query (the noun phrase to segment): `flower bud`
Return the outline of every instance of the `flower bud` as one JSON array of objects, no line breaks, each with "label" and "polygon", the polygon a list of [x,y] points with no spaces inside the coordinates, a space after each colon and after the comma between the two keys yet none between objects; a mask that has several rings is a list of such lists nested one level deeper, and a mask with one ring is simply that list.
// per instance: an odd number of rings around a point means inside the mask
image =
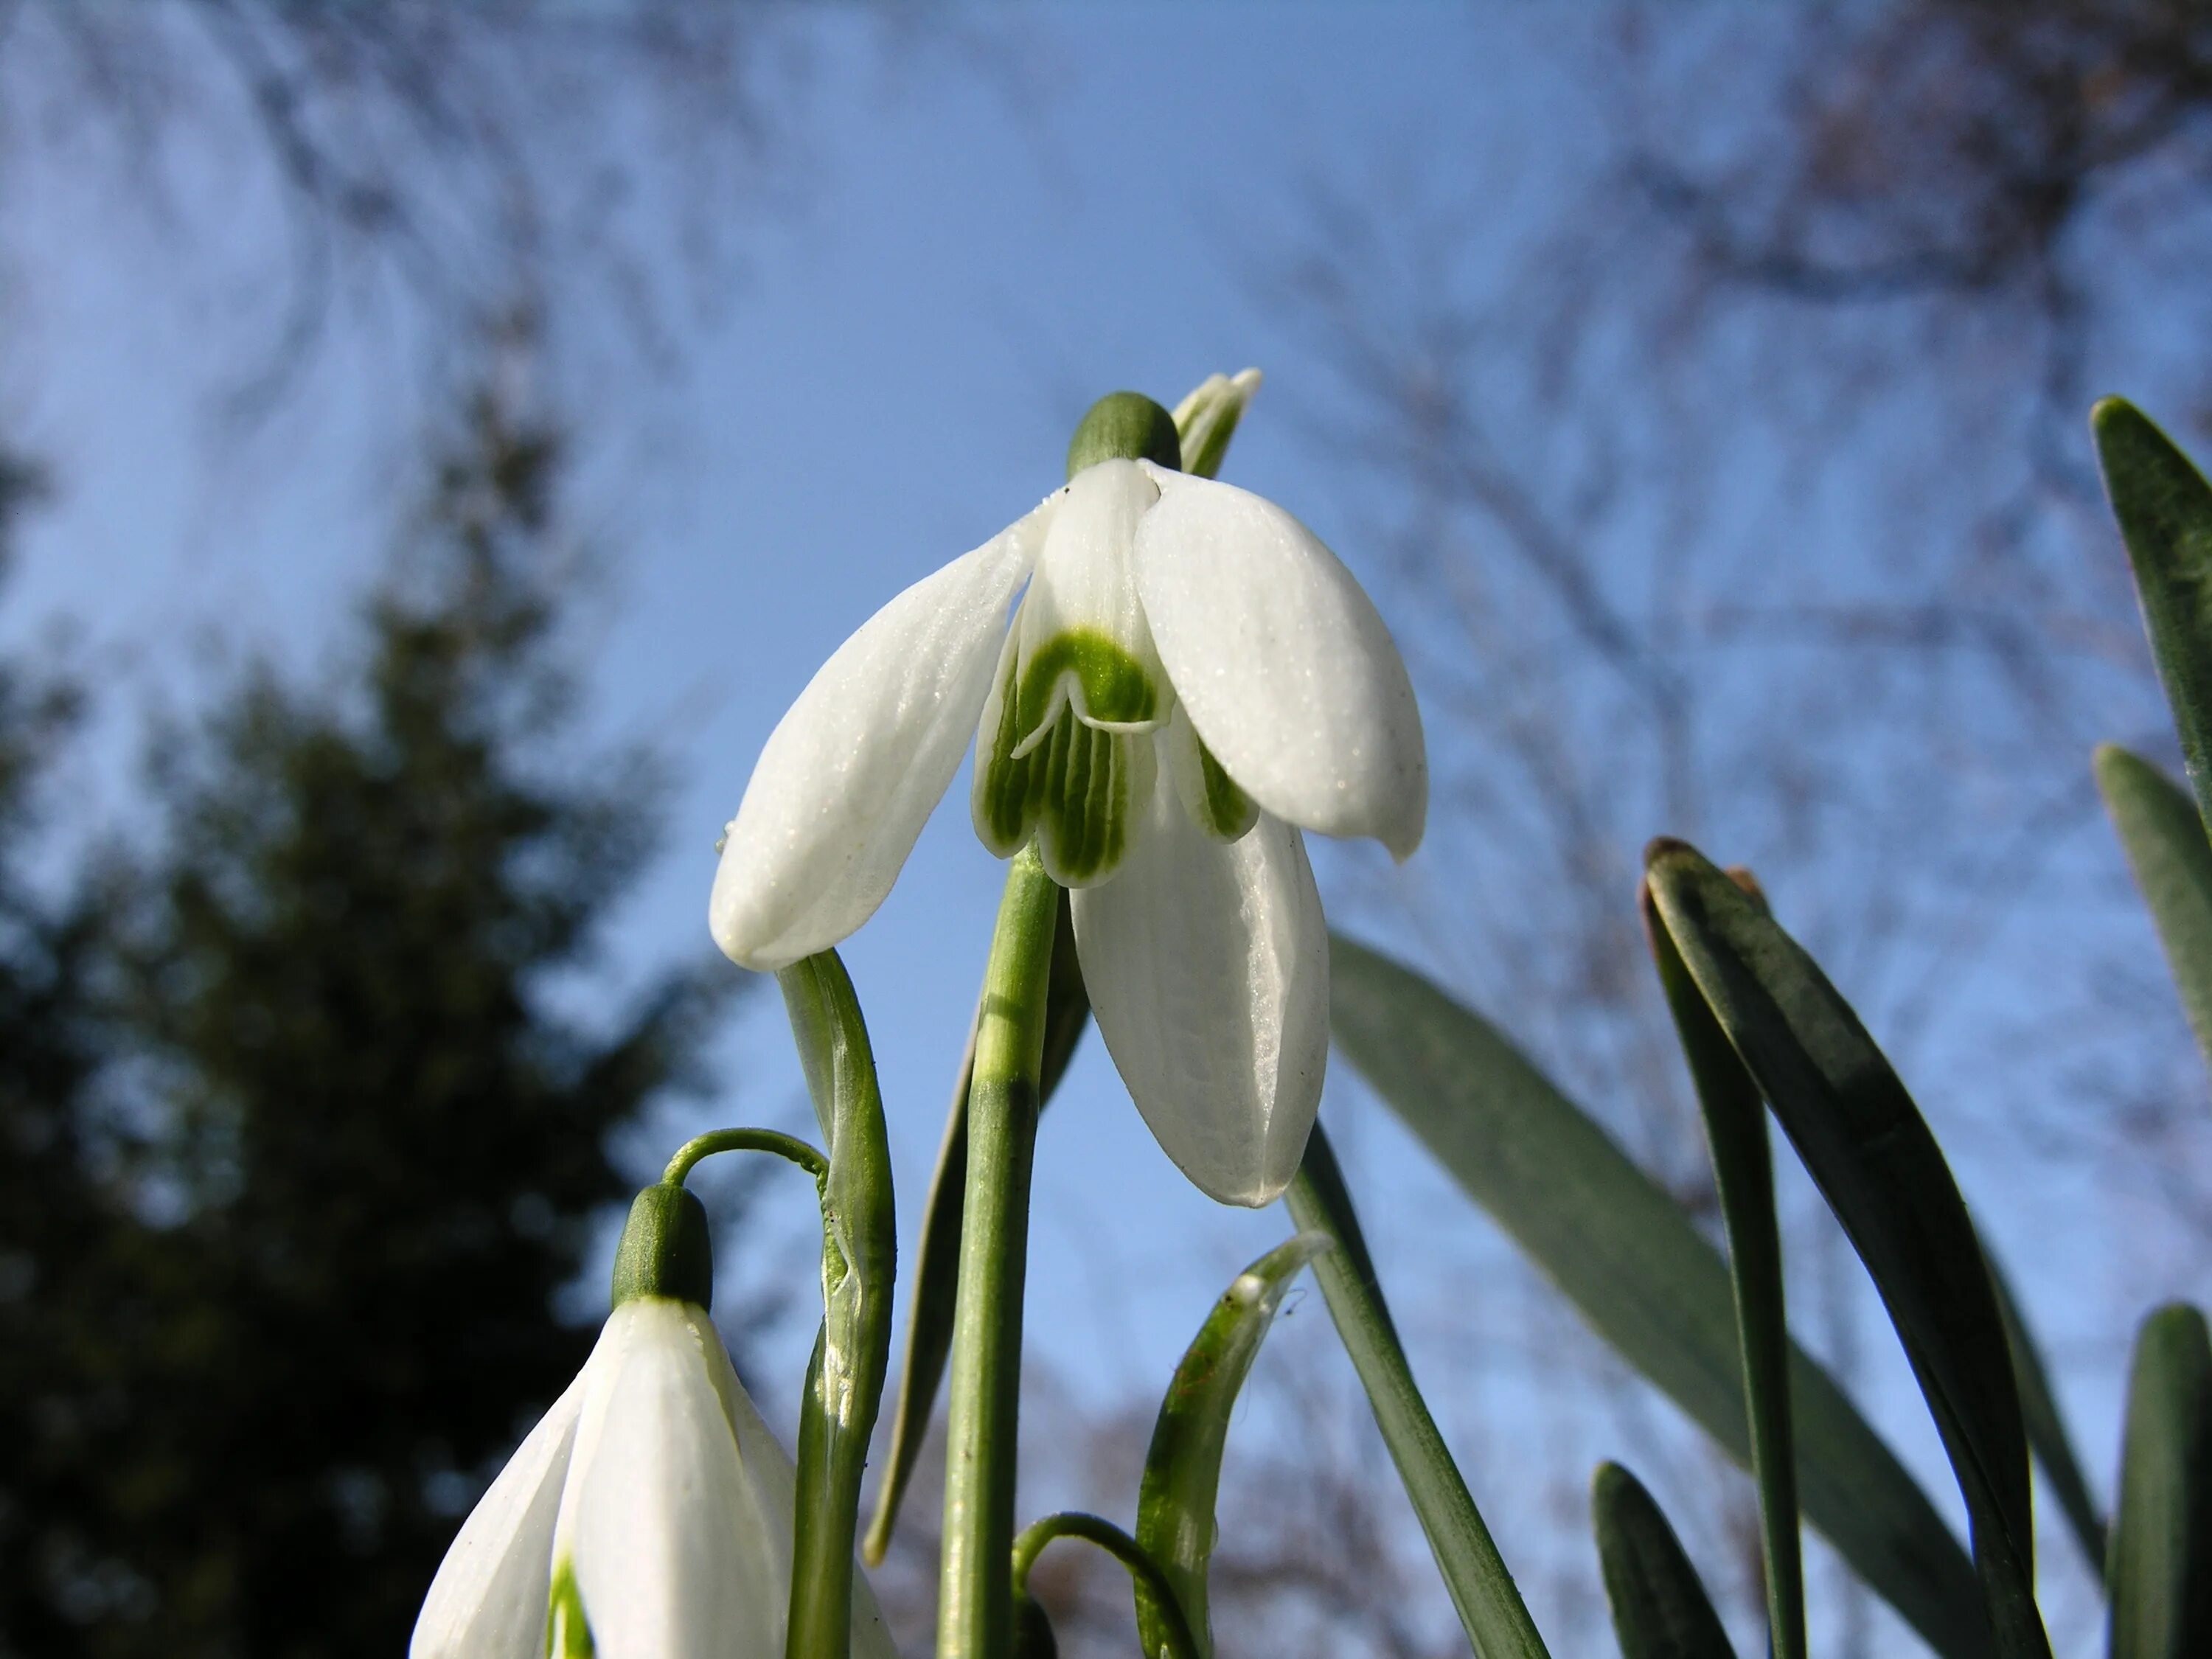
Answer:
[{"label": "flower bud", "polygon": [[1014,1659],[1057,1659],[1056,1638],[1048,1619],[1040,1604],[1025,1591],[1017,1591],[1013,1599],[1012,1654]]}]

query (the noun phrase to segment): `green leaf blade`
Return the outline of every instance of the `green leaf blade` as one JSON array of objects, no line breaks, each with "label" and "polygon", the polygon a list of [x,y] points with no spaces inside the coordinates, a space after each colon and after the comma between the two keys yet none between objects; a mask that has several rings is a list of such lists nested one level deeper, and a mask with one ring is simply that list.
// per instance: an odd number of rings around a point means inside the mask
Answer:
[{"label": "green leaf blade", "polygon": [[[1720,1256],[1674,1201],[1498,1031],[1416,973],[1340,935],[1332,935],[1332,1030],[1340,1050],[1474,1200],[1498,1223],[1595,1330],[1741,1464],[1750,1456],[1731,1284]],[[1970,1561],[1924,1493],[1826,1373],[1793,1346],[1791,1389],[1798,1483],[1804,1516],[1944,1659],[1985,1659],[1989,1642]]]},{"label": "green leaf blade", "polygon": [[[1298,1273],[1331,1243],[1325,1234],[1301,1232],[1247,1267],[1218,1300],[1177,1367],[1156,1422],[1141,1480],[1135,1540],[1156,1562],[1176,1595],[1190,1632],[1204,1654],[1213,1652],[1207,1605],[1207,1571],[1216,1535],[1216,1499],[1231,1413],[1284,1295]],[[1168,1642],[1162,1610],[1140,1583],[1134,1592],[1143,1651],[1159,1654]]]},{"label": "green leaf blade", "polygon": [[2202,819],[2212,825],[2212,488],[2183,452],[2132,404],[2114,397],[2100,400],[2092,412],[2092,425],[2109,498],[2129,555],[2152,653],[2179,735],[2186,770]]},{"label": "green leaf blade", "polygon": [[1656,909],[1648,884],[1638,890],[1646,934],[1699,1103],[1725,1231],[1740,1343],[1753,1474],[1759,1502],[1763,1570],[1771,1651],[1776,1659],[1806,1659],[1806,1619],[1789,1380],[1790,1345],[1786,1320],[1784,1273],[1765,1102],[1697,988]]},{"label": "green leaf blade", "polygon": [[2006,1659],[2049,1659],[2049,1645],[2034,1600],[2033,1531],[2026,1431],[2002,1321],[1972,1223],[1941,1150],[1909,1095],[1851,1010],[1809,957],[1725,874],[1683,842],[1658,842],[1647,854],[1647,878],[1660,915],[1697,984],[1873,1278],[1934,1418],[1969,1510],[1976,1564],[1992,1633]]},{"label": "green leaf blade", "polygon": [[2159,767],[2118,745],[2104,744],[2094,752],[2095,779],[2153,921],[2192,1033],[2209,1065],[2212,1065],[2212,848],[2196,805]]},{"label": "green leaf blade", "polygon": [[1701,1581],[1662,1511],[1635,1477],[1620,1465],[1601,1463],[1592,1482],[1592,1514],[1602,1571],[1618,1641],[1625,1659],[1735,1659],[1734,1651]]},{"label": "green leaf blade", "polygon": [[2057,1406],[2046,1364],[1997,1260],[1984,1249],[2007,1335],[2008,1349],[2018,1382],[2027,1440],[2093,1574],[2103,1577],[2108,1547],[2106,1527]]},{"label": "green leaf blade", "polygon": [[1418,1388],[1381,1291],[1370,1255],[1328,1139],[1317,1124],[1286,1199],[1293,1220],[1302,1231],[1325,1233],[1336,1245],[1313,1267],[1334,1324],[1367,1393],[1378,1425],[1474,1651],[1482,1659],[1547,1659],[1547,1650],[1510,1574]]},{"label": "green leaf blade", "polygon": [[2186,1659],[2212,1652],[2212,1348],[2203,1316],[2192,1307],[2170,1304],[2145,1320],[2137,1337],[2127,1405],[2120,1490],[2111,1563],[2110,1659]]}]

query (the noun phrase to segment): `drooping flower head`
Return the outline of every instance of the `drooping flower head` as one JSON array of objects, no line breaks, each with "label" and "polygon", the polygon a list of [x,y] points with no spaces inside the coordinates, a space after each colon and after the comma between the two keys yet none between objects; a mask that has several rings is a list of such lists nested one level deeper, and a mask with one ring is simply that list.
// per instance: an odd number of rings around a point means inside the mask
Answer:
[{"label": "drooping flower head", "polygon": [[1133,392],[1102,398],[1076,433],[1065,485],[1005,532],[894,598],[829,659],[769,738],[726,838],[709,911],[717,944],[741,964],[771,970],[837,943],[878,907],[975,734],[971,817],[983,844],[1006,857],[1035,841],[1048,874],[1071,890],[1078,951],[1100,1030],[1133,1097],[1164,1148],[1200,1187],[1227,1202],[1266,1203],[1293,1174],[1317,1108],[1327,1047],[1327,933],[1299,830],[1376,838],[1402,860],[1421,840],[1428,789],[1421,726],[1406,670],[1376,610],[1337,557],[1292,516],[1259,496],[1182,469],[1184,443],[1218,456],[1258,375],[1209,380],[1176,417]]},{"label": "drooping flower head", "polygon": [[[713,1276],[702,1209],[680,1186],[641,1193],[617,1257],[614,1308],[580,1375],[526,1437],[462,1526],[428,1591],[409,1649],[412,1659],[782,1659],[792,1565],[795,1484],[793,1463],[747,1398],[707,1312]],[[855,1659],[895,1659],[883,1621],[865,1581],[855,1573],[852,1629]]]}]

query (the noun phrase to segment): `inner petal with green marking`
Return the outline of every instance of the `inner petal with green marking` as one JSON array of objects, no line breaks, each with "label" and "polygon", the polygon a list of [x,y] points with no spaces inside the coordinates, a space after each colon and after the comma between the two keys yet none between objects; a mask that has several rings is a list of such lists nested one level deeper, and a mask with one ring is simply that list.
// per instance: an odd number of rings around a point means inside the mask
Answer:
[{"label": "inner petal with green marking", "polygon": [[979,743],[971,813],[980,838],[998,856],[1010,856],[1036,836],[1047,872],[1063,886],[1081,887],[1102,882],[1121,866],[1145,817],[1158,770],[1151,728],[1120,729],[1081,720],[1072,697],[1058,698],[1045,724],[1029,728],[1015,687],[1013,651],[1004,653],[1000,681],[985,710]]},{"label": "inner petal with green marking", "polygon": [[1133,653],[1099,631],[1075,628],[1055,635],[1033,652],[1024,651],[1018,664],[1015,720],[1024,751],[1038,746],[1060,714],[1066,709],[1085,726],[1106,729],[1152,730],[1164,717],[1164,678],[1149,670]]},{"label": "inner petal with green marking", "polygon": [[1086,726],[1119,731],[1149,731],[1165,720],[1171,698],[1134,580],[1132,550],[1137,523],[1158,498],[1158,488],[1133,462],[1109,460],[1082,473],[1068,485],[1053,520],[1014,624],[1016,680],[1013,699],[1022,751],[1042,745],[1064,708]]},{"label": "inner petal with green marking", "polygon": [[1179,801],[1193,822],[1210,838],[1231,843],[1248,833],[1258,821],[1257,804],[1230,775],[1198,735],[1184,709],[1176,708],[1165,738],[1168,760]]},{"label": "inner petal with green marking", "polygon": [[584,1611],[581,1597],[572,1560],[562,1559],[553,1577],[549,1601],[546,1643],[547,1659],[594,1659],[595,1645]]}]

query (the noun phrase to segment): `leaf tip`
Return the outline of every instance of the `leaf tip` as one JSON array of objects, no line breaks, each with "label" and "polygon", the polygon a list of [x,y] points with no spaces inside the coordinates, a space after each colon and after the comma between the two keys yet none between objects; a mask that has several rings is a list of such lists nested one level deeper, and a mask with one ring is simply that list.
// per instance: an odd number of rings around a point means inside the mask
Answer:
[{"label": "leaf tip", "polygon": [[1771,907],[1764,886],[1752,870],[1746,866],[1729,866],[1723,872],[1733,884],[1747,897],[1752,900],[1762,914],[1771,914]]},{"label": "leaf tip", "polygon": [[1601,1461],[1594,1471],[1591,1480],[1591,1495],[1594,1508],[1602,1510],[1609,1507],[1640,1487],[1634,1476],[1622,1466],[1610,1460]]},{"label": "leaf tip", "polygon": [[2204,1315],[2191,1304],[2177,1300],[2160,1304],[2146,1316],[2140,1329],[2143,1336],[2171,1340],[2187,1341],[2201,1348],[2212,1340],[2212,1327],[2208,1327]]},{"label": "leaf tip", "polygon": [[2126,398],[2115,395],[2108,395],[2098,399],[2092,406],[2089,417],[2093,433],[2100,440],[2120,425],[2131,422],[2149,424],[2139,410]]},{"label": "leaf tip", "polygon": [[2124,782],[2129,774],[2145,764],[2140,758],[2119,744],[2107,741],[2095,744],[2091,756],[2093,774],[2100,790],[2109,797],[2116,787]]}]

